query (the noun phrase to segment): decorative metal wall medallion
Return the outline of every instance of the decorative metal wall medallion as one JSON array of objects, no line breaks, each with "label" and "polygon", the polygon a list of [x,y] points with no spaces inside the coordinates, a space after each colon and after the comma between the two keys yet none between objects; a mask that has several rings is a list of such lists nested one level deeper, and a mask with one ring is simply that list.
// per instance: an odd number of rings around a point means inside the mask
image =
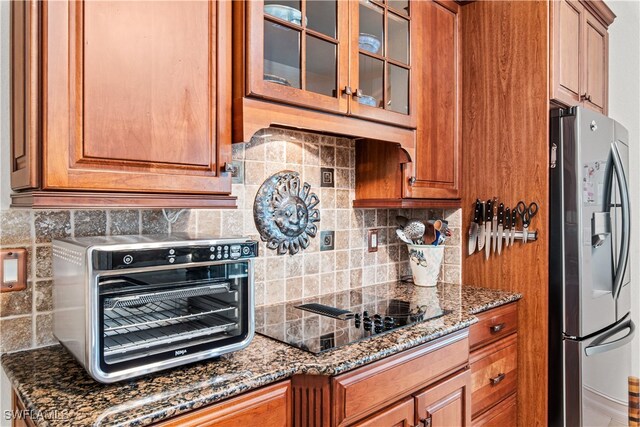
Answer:
[{"label": "decorative metal wall medallion", "polygon": [[254,221],[263,241],[267,242],[267,248],[272,249],[277,249],[277,254],[282,255],[288,252],[294,254],[309,246],[309,238],[315,237],[317,233],[316,222],[320,221],[320,213],[318,209],[314,209],[320,201],[316,194],[310,192],[311,186],[306,182],[301,186],[298,172],[285,170],[277,173],[268,178],[262,185],[258,191],[254,202]]}]

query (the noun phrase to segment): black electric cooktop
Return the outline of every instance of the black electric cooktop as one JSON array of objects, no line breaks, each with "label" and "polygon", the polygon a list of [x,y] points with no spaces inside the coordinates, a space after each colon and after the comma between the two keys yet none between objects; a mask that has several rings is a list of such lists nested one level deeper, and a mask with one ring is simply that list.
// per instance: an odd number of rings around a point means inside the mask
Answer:
[{"label": "black electric cooktop", "polygon": [[[450,312],[441,308],[437,294],[436,288],[422,290],[422,297],[418,300],[397,295],[389,296],[387,292],[376,291],[374,287],[340,292],[320,297],[256,308],[256,332],[266,336],[312,353],[317,354],[365,339],[392,331],[421,322],[438,318]],[[347,311],[347,319],[342,320],[304,310],[298,306],[309,303],[317,303]]]}]

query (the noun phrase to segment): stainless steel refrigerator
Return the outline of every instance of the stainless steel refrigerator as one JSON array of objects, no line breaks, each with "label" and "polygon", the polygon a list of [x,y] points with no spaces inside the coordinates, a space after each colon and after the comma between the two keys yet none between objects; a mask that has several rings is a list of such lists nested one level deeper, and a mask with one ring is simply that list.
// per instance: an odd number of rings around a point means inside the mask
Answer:
[{"label": "stainless steel refrigerator", "polygon": [[550,183],[549,372],[549,426],[608,426],[611,421],[625,422],[626,416],[627,394],[627,378],[631,373],[631,344],[636,328],[631,320],[630,281],[629,251],[631,219],[628,184],[628,131],[613,119],[580,107],[573,107],[569,109],[552,111],[550,125]]}]

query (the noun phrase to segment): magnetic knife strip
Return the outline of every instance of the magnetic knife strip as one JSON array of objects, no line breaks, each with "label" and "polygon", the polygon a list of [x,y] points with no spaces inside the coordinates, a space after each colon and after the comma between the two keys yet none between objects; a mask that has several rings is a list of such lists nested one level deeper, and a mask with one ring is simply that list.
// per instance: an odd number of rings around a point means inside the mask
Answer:
[{"label": "magnetic knife strip", "polygon": [[503,250],[512,247],[517,242],[523,244],[536,241],[538,237],[538,233],[530,228],[532,221],[538,212],[538,204],[534,202],[528,203],[524,201],[520,201],[512,208],[505,206],[497,196],[484,202],[480,199],[476,199],[473,218],[469,226],[468,239],[468,254],[471,255],[476,252],[484,252],[486,260],[492,255],[501,255]]}]

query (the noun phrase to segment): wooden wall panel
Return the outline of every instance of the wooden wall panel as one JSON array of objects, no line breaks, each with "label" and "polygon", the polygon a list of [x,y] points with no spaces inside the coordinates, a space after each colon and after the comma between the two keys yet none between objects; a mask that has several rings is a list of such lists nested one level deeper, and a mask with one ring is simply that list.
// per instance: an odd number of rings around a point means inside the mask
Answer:
[{"label": "wooden wall panel", "polygon": [[520,199],[539,202],[540,208],[530,227],[540,233],[536,243],[511,247],[486,261],[483,254],[465,255],[463,261],[463,283],[523,293],[519,308],[518,373],[518,417],[526,426],[545,426],[547,421],[547,389],[545,380],[547,369],[548,250],[547,235],[548,213],[548,60],[548,3],[544,1],[483,1],[466,4],[462,11],[463,89],[463,217],[465,224],[472,220],[474,199],[498,196],[507,204],[513,207]]}]

